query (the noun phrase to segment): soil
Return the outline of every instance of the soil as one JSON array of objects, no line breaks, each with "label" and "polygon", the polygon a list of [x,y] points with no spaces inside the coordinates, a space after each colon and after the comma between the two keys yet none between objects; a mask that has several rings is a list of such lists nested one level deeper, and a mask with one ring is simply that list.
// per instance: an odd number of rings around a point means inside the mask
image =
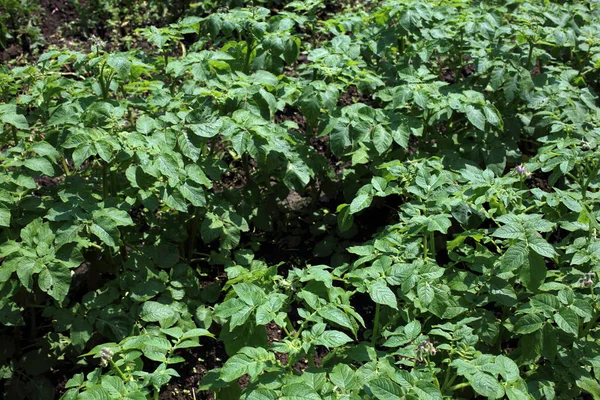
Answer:
[{"label": "soil", "polygon": [[223,344],[213,339],[205,338],[201,338],[200,342],[201,346],[197,348],[187,349],[177,354],[185,359],[185,362],[173,366],[181,376],[171,380],[167,387],[162,390],[159,397],[160,400],[195,400],[193,399],[214,400],[213,393],[206,391],[197,391],[195,395],[191,392],[197,390],[200,382],[209,371],[215,368],[221,368],[227,357]]}]

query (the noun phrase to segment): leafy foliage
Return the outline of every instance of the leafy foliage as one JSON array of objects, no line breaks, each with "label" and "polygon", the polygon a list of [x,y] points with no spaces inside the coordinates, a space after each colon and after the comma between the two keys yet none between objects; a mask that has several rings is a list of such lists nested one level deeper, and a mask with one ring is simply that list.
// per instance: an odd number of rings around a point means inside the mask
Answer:
[{"label": "leafy foliage", "polygon": [[223,361],[205,374],[197,389],[225,399],[401,399],[484,398],[537,399],[600,397],[600,355],[598,323],[600,119],[597,92],[600,86],[600,9],[596,2],[533,2],[481,3],[390,0],[376,5],[348,7],[332,14],[330,5],[318,0],[190,13],[173,24],[140,29],[146,48],[117,52],[96,41],[89,52],[50,49],[29,65],[0,70],[0,170],[0,335],[7,348],[0,353],[6,398],[51,398],[49,372],[70,368],[62,399],[159,397],[198,349],[223,345]]}]

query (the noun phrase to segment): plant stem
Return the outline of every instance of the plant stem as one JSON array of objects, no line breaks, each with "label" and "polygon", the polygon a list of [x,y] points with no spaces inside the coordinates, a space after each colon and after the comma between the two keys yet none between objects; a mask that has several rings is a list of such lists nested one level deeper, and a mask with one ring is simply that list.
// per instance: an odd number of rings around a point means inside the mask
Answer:
[{"label": "plant stem", "polygon": [[433,258],[434,257],[435,259],[436,253],[435,248],[435,244],[434,233],[432,232],[430,232],[429,237],[429,242],[430,252]]},{"label": "plant stem", "polygon": [[376,302],[376,306],[374,323],[371,340],[372,344],[375,344],[377,339],[379,327],[380,309],[380,304]]},{"label": "plant stem", "polygon": [[455,391],[464,388],[468,387],[471,385],[467,382],[463,382],[455,385],[449,388],[450,391]]},{"label": "plant stem", "polygon": [[248,75],[249,70],[249,66],[252,50],[253,52],[253,46],[252,48],[253,42],[252,35],[249,31],[246,41],[247,46],[245,59],[244,63],[243,72]]},{"label": "plant stem", "polygon": [[13,137],[14,143],[15,141],[15,146],[17,146],[18,142],[17,128],[15,126],[11,126],[11,130]]},{"label": "plant stem", "polygon": [[108,170],[108,165],[105,163],[103,163],[102,172],[102,180],[103,194],[103,198],[105,201],[108,197],[109,193]]},{"label": "plant stem", "polygon": [[598,311],[590,321],[589,321],[581,332],[579,336],[581,338],[585,338],[591,329],[591,328],[595,326],[597,322],[600,317],[600,311]]},{"label": "plant stem", "polygon": [[534,47],[534,45],[533,41],[529,41],[529,49],[528,56],[527,60],[526,65],[529,71],[533,67],[531,64],[532,55]]},{"label": "plant stem", "polygon": [[128,380],[127,378],[121,370],[111,358],[109,361],[109,362],[112,368],[114,368],[114,369],[124,382],[127,382]]},{"label": "plant stem", "polygon": [[66,176],[70,176],[71,174],[70,169],[69,171],[68,165],[64,157],[64,155],[61,159],[62,166],[65,174]]}]

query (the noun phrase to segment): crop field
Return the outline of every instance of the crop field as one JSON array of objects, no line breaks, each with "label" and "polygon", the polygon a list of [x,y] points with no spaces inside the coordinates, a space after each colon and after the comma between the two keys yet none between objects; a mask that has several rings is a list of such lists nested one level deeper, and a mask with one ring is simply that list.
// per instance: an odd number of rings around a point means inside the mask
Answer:
[{"label": "crop field", "polygon": [[285,400],[600,399],[600,101],[600,1],[475,0],[300,1],[0,0],[0,398],[10,400],[117,400]]}]

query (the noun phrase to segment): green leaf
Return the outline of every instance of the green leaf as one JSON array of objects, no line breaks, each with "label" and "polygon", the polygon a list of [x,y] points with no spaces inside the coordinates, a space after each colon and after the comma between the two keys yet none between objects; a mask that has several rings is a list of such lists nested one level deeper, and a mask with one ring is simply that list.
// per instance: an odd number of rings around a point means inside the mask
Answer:
[{"label": "green leaf", "polygon": [[285,174],[284,181],[288,187],[292,189],[295,188],[294,182],[298,181],[300,184],[300,188],[304,188],[310,181],[311,177],[310,173],[310,169],[307,164],[302,161],[298,159],[287,163]]},{"label": "green leaf", "polygon": [[11,214],[10,210],[1,205],[0,206],[0,226],[6,227],[10,227],[10,224]]},{"label": "green leaf", "polygon": [[543,317],[537,314],[526,314],[518,319],[514,326],[516,334],[528,334],[537,331],[542,328],[544,321]]},{"label": "green leaf", "polygon": [[548,243],[543,237],[537,233],[534,233],[527,236],[528,246],[534,251],[540,255],[544,257],[549,257],[549,258],[553,257],[557,254],[553,246]]},{"label": "green leaf", "polygon": [[594,400],[600,400],[600,384],[597,380],[587,377],[583,377],[576,381],[577,386],[583,390],[591,395]]},{"label": "green leaf", "polygon": [[160,154],[157,158],[156,163],[159,170],[162,174],[172,179],[177,180],[179,179],[179,166],[177,162],[173,156],[169,154]]},{"label": "green leaf", "polygon": [[252,377],[257,375],[265,369],[266,365],[264,361],[269,359],[267,351],[261,348],[256,348],[244,347],[236,354],[228,359],[220,370],[220,376],[223,381],[227,382],[231,382],[237,379],[243,375],[248,374]]},{"label": "green leaf", "polygon": [[377,400],[402,400],[404,397],[401,389],[395,382],[388,378],[378,378],[370,381],[366,384]]},{"label": "green leaf", "polygon": [[377,152],[381,155],[390,148],[393,142],[392,136],[384,127],[380,125],[376,125],[373,129],[372,134],[372,141],[375,148]]},{"label": "green leaf", "polygon": [[187,125],[192,131],[196,135],[200,137],[207,138],[211,138],[217,135],[220,131],[223,125],[223,121],[218,119],[217,121],[200,124],[193,124]]},{"label": "green leaf", "polygon": [[376,280],[373,284],[369,285],[369,294],[372,300],[376,303],[386,305],[394,309],[398,309],[396,296],[383,280]]},{"label": "green leaf", "polygon": [[427,231],[432,232],[437,231],[446,234],[452,223],[447,214],[439,214],[428,217]]},{"label": "green leaf", "polygon": [[558,350],[558,342],[556,330],[551,324],[548,323],[544,325],[542,332],[542,350],[541,348],[542,356],[551,362],[555,360]]},{"label": "green leaf", "polygon": [[171,325],[168,323],[176,317],[177,313],[174,308],[168,305],[164,304],[154,301],[148,301],[143,304],[142,309],[140,314],[140,318],[144,321],[149,322],[157,322],[161,323],[161,326],[166,327],[166,325]]},{"label": "green leaf", "polygon": [[[9,261],[5,261],[2,268],[15,269],[21,283],[27,290],[31,291],[33,288],[33,280],[32,275],[39,272],[39,269],[33,271],[36,263],[36,258],[24,257],[18,257]],[[11,264],[15,264],[15,267],[11,268],[10,267]]]},{"label": "green leaf", "polygon": [[72,156],[74,164],[76,168],[80,168],[83,163],[89,158],[96,154],[96,148],[93,142],[89,141],[91,142],[86,142],[79,145],[73,152]]},{"label": "green leaf", "polygon": [[502,355],[496,357],[495,363],[501,368],[500,373],[506,382],[517,382],[520,378],[519,368],[517,364],[511,359]]},{"label": "green leaf", "polygon": [[278,400],[322,400],[321,396],[311,387],[304,383],[294,383],[283,386],[282,391],[283,396],[279,397]]},{"label": "green leaf", "polygon": [[336,210],[337,214],[337,218],[338,228],[341,232],[345,232],[351,229],[352,225],[353,227],[354,220],[353,216],[350,214],[350,210],[349,205],[344,203],[339,205]]},{"label": "green leaf", "polygon": [[111,247],[117,247],[117,243],[113,237],[115,235],[118,239],[118,232],[115,232],[115,230],[107,230],[103,227],[97,224],[93,223],[90,227],[90,232],[95,235],[103,242],[107,245]]},{"label": "green leaf", "polygon": [[511,272],[521,267],[528,259],[529,252],[526,243],[522,242],[516,242],[508,248],[501,258],[502,272]]},{"label": "green leaf", "polygon": [[498,112],[495,107],[489,104],[486,104],[483,109],[487,122],[494,126],[502,126],[502,121]]},{"label": "green leaf", "polygon": [[350,317],[345,313],[331,304],[327,304],[327,305],[317,310],[319,315],[324,318],[341,326],[349,329],[353,331],[354,329]]},{"label": "green leaf", "polygon": [[579,332],[579,318],[576,313],[572,310],[566,307],[561,309],[558,313],[554,314],[554,320],[557,324],[559,328],[565,332],[577,337]]},{"label": "green leaf", "polygon": [[506,239],[519,239],[524,237],[524,230],[521,226],[517,225],[508,224],[500,227],[493,232],[492,236],[501,238]]},{"label": "green leaf", "polygon": [[467,105],[465,109],[466,115],[469,122],[475,126],[478,130],[485,131],[485,116],[481,110],[472,105]]},{"label": "green leaf", "polygon": [[51,163],[46,158],[37,157],[33,158],[30,158],[24,161],[23,164],[25,167],[34,171],[38,171],[50,177],[54,176],[54,169]]},{"label": "green leaf", "polygon": [[107,60],[107,64],[114,70],[121,80],[126,80],[129,76],[131,72],[131,68],[132,64],[126,55],[113,54],[108,56]]},{"label": "green leaf", "polygon": [[434,299],[435,293],[428,281],[420,280],[417,286],[417,292],[419,300],[424,307],[429,306]]},{"label": "green leaf", "polygon": [[38,278],[38,284],[41,290],[47,293],[58,301],[62,301],[67,296],[71,282],[71,276],[69,268],[59,263],[52,263],[45,266],[41,271]]},{"label": "green leaf", "polygon": [[186,182],[181,187],[180,185],[179,190],[184,198],[188,200],[193,206],[198,207],[206,207],[206,201],[203,189],[191,185]]},{"label": "green leaf", "polygon": [[370,205],[372,201],[372,196],[368,194],[360,194],[351,202],[349,210],[350,214],[354,214],[370,206]]},{"label": "green leaf", "polygon": [[521,268],[519,276],[522,282],[527,289],[534,292],[537,291],[540,286],[544,281],[546,277],[547,271],[545,263],[542,257],[535,253],[529,253],[528,260]]},{"label": "green leaf", "polygon": [[[7,124],[11,125],[18,129],[27,130],[29,129],[29,125],[24,115],[17,114],[17,106],[14,104],[2,104],[0,107],[0,121]],[[0,125],[0,130],[2,128]]]},{"label": "green leaf", "polygon": [[339,347],[353,341],[347,334],[336,330],[325,330],[322,334],[318,336],[313,344],[325,346],[329,349]]},{"label": "green leaf", "polygon": [[338,364],[334,366],[329,376],[332,383],[345,392],[353,389],[357,386],[357,382],[355,373],[349,365],[343,364]]},{"label": "green leaf", "polygon": [[496,378],[486,373],[480,371],[476,371],[472,376],[468,377],[469,382],[476,393],[477,393],[490,399],[498,399],[503,397],[505,393],[502,385],[498,382]]},{"label": "green leaf", "polygon": [[188,135],[184,130],[178,137],[178,143],[181,150],[182,154],[190,159],[195,162],[200,158],[201,153],[200,144],[195,143]]},{"label": "green leaf", "polygon": [[147,135],[151,133],[155,129],[156,123],[154,119],[148,116],[144,115],[143,115],[136,120],[136,130],[141,133],[145,135]]},{"label": "green leaf", "polygon": [[247,152],[252,142],[252,137],[249,131],[245,129],[241,129],[234,134],[231,138],[232,147],[236,152],[240,156]]}]

